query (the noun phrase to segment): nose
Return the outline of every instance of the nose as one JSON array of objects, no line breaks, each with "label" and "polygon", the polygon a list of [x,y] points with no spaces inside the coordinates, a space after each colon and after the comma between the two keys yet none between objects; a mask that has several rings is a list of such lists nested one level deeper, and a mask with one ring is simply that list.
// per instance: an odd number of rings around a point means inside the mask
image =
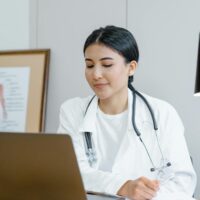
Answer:
[{"label": "nose", "polygon": [[99,66],[95,66],[93,69],[93,79],[97,80],[98,79],[102,78],[102,70]]}]

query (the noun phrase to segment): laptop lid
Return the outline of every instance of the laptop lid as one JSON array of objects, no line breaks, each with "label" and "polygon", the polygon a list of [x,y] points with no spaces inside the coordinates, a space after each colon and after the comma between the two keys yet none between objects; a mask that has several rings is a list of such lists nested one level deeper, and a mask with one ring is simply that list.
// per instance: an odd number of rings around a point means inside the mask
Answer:
[{"label": "laptop lid", "polygon": [[71,139],[69,135],[61,134],[50,134],[18,133],[1,133],[0,136],[0,199],[7,200],[73,200],[86,200],[86,196],[80,174]]}]

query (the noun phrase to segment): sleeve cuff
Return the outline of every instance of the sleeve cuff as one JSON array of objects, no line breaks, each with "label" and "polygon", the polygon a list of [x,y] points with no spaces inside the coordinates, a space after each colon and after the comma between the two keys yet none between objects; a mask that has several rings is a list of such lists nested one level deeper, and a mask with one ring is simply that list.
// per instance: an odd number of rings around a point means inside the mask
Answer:
[{"label": "sleeve cuff", "polygon": [[105,188],[105,192],[109,194],[113,194],[116,195],[119,190],[122,186],[124,184],[129,180],[126,178],[118,177],[114,177],[116,178],[113,178],[112,182]]}]

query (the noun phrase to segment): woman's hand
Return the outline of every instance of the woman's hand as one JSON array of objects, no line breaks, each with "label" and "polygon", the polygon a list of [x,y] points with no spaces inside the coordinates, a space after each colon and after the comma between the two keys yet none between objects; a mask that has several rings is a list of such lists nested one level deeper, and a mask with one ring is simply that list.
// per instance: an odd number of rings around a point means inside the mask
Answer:
[{"label": "woman's hand", "polygon": [[141,177],[135,180],[130,180],[125,183],[120,189],[117,194],[123,196],[130,198],[128,199],[139,200],[150,200],[154,197],[155,197],[157,192],[159,188],[159,181],[155,180],[151,180],[145,177]]}]

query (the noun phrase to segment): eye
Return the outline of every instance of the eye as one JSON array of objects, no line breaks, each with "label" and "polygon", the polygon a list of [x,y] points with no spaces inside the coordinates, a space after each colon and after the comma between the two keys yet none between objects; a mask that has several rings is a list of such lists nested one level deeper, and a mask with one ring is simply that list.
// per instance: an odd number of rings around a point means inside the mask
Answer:
[{"label": "eye", "polygon": [[91,68],[95,66],[94,65],[86,65],[87,68]]},{"label": "eye", "polygon": [[112,67],[114,65],[112,64],[104,64],[103,66],[107,68],[108,67]]}]

